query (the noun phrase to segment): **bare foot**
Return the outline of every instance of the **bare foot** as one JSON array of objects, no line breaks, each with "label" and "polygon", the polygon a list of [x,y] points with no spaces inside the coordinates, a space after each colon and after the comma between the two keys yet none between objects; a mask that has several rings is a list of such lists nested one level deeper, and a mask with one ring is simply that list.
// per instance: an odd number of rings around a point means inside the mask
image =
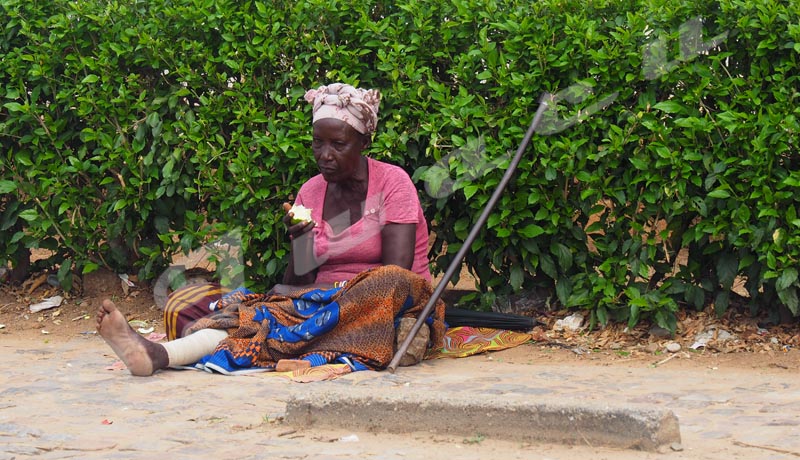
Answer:
[{"label": "bare foot", "polygon": [[106,299],[98,310],[96,318],[98,332],[111,347],[114,352],[125,364],[133,375],[140,376],[151,376],[155,371],[167,367],[168,359],[166,351],[161,345],[150,341],[142,337],[131,328],[124,316],[116,307],[112,301]]}]

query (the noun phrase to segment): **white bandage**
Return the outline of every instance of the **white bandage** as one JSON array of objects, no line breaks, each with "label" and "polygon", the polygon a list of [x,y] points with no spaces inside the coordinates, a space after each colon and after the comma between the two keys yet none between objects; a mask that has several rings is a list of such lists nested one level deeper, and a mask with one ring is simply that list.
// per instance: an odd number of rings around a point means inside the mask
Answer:
[{"label": "white bandage", "polygon": [[163,344],[168,356],[168,366],[172,367],[189,365],[195,363],[203,357],[209,354],[213,353],[220,341],[227,338],[228,334],[225,330],[215,329],[202,329],[189,335]]}]

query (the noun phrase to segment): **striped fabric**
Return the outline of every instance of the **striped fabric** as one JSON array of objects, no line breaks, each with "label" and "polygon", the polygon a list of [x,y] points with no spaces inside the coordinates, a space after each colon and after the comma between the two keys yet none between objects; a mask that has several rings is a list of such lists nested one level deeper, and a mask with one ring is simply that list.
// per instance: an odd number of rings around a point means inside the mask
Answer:
[{"label": "striped fabric", "polygon": [[184,329],[193,322],[213,312],[210,306],[231,290],[216,283],[205,283],[185,286],[173,292],[168,298],[164,310],[164,323],[168,341],[184,336]]}]

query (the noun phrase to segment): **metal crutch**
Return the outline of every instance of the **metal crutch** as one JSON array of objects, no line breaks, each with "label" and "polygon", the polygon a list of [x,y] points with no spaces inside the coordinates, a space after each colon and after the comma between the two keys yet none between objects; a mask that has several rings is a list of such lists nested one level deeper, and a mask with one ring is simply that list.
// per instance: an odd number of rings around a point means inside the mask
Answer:
[{"label": "metal crutch", "polygon": [[425,320],[430,313],[457,269],[459,269],[463,258],[471,246],[481,228],[484,224],[514,172],[521,159],[523,153],[530,141],[540,122],[544,112],[548,106],[547,101],[543,97],[523,140],[498,186],[487,203],[480,216],[442,278],[435,289],[423,310],[420,314],[408,335],[399,347],[387,368],[392,373],[393,373]]}]

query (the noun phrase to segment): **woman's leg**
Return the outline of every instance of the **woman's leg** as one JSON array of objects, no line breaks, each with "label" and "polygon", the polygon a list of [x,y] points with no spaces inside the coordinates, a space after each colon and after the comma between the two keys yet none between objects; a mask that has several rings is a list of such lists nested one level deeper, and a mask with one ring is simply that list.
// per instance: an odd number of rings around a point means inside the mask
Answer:
[{"label": "woman's leg", "polygon": [[191,334],[176,340],[167,342],[163,344],[168,356],[168,367],[183,366],[189,365],[195,363],[205,356],[214,352],[219,342],[228,337],[228,333],[224,330],[218,329],[201,329]]},{"label": "woman's leg", "polygon": [[168,354],[162,345],[148,340],[141,336],[132,329],[123,315],[110,300],[106,299],[99,308],[96,316],[98,332],[111,347],[114,352],[125,364],[133,375],[140,376],[150,376],[157,370],[165,368],[168,364]]},{"label": "woman's leg", "polygon": [[110,300],[105,300],[98,310],[97,317],[97,330],[119,358],[123,361],[133,375],[140,376],[150,376],[156,371],[171,366],[181,366],[194,363],[204,356],[213,352],[220,341],[227,337],[227,332],[223,330],[211,329],[204,329],[184,338],[162,344],[150,341],[141,336],[132,329],[123,315]]}]

